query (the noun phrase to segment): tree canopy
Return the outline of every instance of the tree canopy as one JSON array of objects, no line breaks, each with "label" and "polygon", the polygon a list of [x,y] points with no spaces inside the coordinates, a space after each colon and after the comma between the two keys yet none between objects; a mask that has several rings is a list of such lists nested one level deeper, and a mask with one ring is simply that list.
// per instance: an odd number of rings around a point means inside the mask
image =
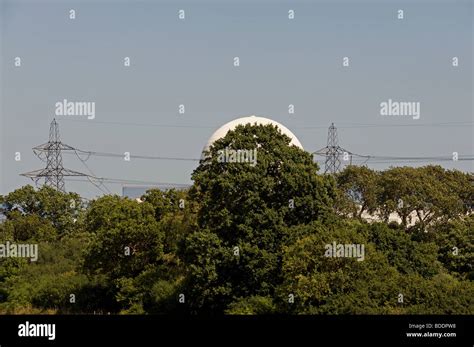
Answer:
[{"label": "tree canopy", "polygon": [[[0,313],[195,314],[474,314],[474,217],[472,213],[474,190],[472,174],[435,166],[414,167],[394,167],[380,172],[364,167],[348,166],[336,175],[321,174],[310,153],[289,144],[291,140],[274,126],[249,125],[239,126],[214,143],[192,175],[194,183],[189,189],[175,190],[150,189],[138,201],[114,195],[106,195],[87,202],[75,193],[63,193],[47,187],[36,189],[28,185],[0,197],[0,244],[30,244],[38,246],[38,260],[19,257],[0,257]],[[252,153],[254,161],[223,158],[224,151],[240,155]]]}]

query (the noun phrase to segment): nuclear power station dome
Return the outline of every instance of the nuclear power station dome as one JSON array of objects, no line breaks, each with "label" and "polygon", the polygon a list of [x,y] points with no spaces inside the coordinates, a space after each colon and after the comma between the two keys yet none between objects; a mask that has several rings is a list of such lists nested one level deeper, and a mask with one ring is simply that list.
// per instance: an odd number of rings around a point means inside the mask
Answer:
[{"label": "nuclear power station dome", "polygon": [[273,120],[262,117],[258,117],[254,115],[240,118],[231,121],[225,124],[215,131],[211,136],[207,142],[203,149],[203,153],[209,150],[210,146],[216,141],[221,138],[225,137],[228,132],[235,129],[239,125],[253,124],[262,125],[266,125],[270,124],[278,127],[281,132],[286,135],[291,139],[290,145],[293,145],[303,149],[303,147],[300,142],[294,134],[287,128],[281,124]]}]

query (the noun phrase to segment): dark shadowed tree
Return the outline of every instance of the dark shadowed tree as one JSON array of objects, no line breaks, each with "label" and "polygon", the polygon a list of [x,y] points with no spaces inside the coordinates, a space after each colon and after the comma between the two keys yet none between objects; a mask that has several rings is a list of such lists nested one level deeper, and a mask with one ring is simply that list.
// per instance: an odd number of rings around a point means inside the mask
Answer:
[{"label": "dark shadowed tree", "polygon": [[[276,286],[281,280],[281,249],[284,243],[284,229],[289,226],[320,220],[329,221],[333,219],[333,204],[335,193],[333,178],[317,175],[318,167],[313,161],[311,154],[295,146],[290,146],[290,138],[280,132],[277,127],[247,124],[227,133],[225,137],[218,140],[211,147],[207,157],[193,173],[194,186],[191,192],[193,199],[199,201],[201,206],[198,215],[198,221],[201,231],[188,237],[184,251],[184,258],[189,267],[188,287],[191,292],[192,301],[197,307],[221,312],[235,299],[252,296],[265,297],[273,295]],[[251,151],[256,154],[256,165],[246,162],[227,162],[219,159],[225,149],[237,151]]]}]

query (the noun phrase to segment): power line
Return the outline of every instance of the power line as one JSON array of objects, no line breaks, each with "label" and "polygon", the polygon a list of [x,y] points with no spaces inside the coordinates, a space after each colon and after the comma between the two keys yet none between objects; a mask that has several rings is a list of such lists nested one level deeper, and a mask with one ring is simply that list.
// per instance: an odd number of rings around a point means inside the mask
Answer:
[{"label": "power line", "polygon": [[[435,127],[442,126],[457,127],[474,126],[474,121],[452,121],[450,122],[442,122],[420,123],[416,122],[400,124],[389,124],[367,123],[369,124],[361,123],[343,123],[345,122],[338,123],[338,128],[343,129],[374,128],[410,127]],[[83,120],[64,118],[60,121],[77,122],[92,125],[96,124],[103,125],[116,125],[127,126],[150,127],[175,128],[207,129],[215,129],[219,126],[203,125],[193,125],[171,124],[144,123],[132,122],[111,121]],[[293,126],[292,128],[305,130],[303,129],[326,129],[328,126],[319,126]]]},{"label": "power line", "polygon": [[[467,161],[474,161],[474,155],[458,155],[458,157],[455,161],[452,156],[421,157],[393,157],[371,156],[362,156],[358,155],[358,156],[352,158],[351,164],[365,165],[366,163],[375,164],[382,164],[405,163],[421,163],[444,162]],[[315,160],[320,163],[324,163],[327,159]],[[318,153],[312,153],[315,155],[326,157],[324,154]]]},{"label": "power line", "polygon": [[[405,157],[399,156],[385,156],[365,155],[361,155],[349,152],[348,153],[354,157],[353,161],[365,159],[372,159],[392,161],[405,160],[420,160],[447,161],[445,160],[452,161],[457,161],[450,156],[410,156]],[[474,155],[458,155],[458,160],[474,160]],[[314,152],[313,154],[316,155],[326,157],[325,153]]]},{"label": "power line", "polygon": [[[158,156],[142,155],[134,155],[130,154],[130,158],[133,159],[142,159],[161,160],[165,160],[188,161],[200,161],[200,159],[196,158],[171,157]],[[105,157],[116,157],[123,158],[125,154],[119,153],[102,152],[90,151],[86,151],[77,149],[77,152],[88,155],[88,157],[92,156]]]},{"label": "power line", "polygon": [[[159,186],[176,187],[181,187],[185,188],[190,186],[190,184],[176,183],[161,182],[141,180],[134,180],[114,178],[96,177],[89,177],[98,181],[105,182],[112,184],[134,184],[139,185],[139,184]],[[67,178],[66,180],[70,181],[83,182],[87,182],[90,180],[85,179]]]},{"label": "power line", "polygon": [[[93,181],[92,181],[90,177],[88,177],[89,181],[101,191],[107,193],[111,194],[111,192],[106,185],[102,182],[99,184],[97,184]],[[80,161],[86,168],[93,177],[95,177],[95,175],[86,163],[85,161],[89,158],[89,157],[85,160],[83,160],[78,154],[76,149],[74,152]],[[104,190],[100,187],[102,187],[107,191],[105,192],[104,191]]]},{"label": "power line", "polygon": [[[438,159],[436,160],[428,159],[408,160],[410,159],[404,160],[400,160],[396,161],[390,160],[370,160],[363,161],[361,160],[360,162],[354,163],[354,159],[352,165],[356,164],[360,165],[364,165],[365,163],[376,164],[381,164],[402,163],[423,163],[428,162],[426,163],[439,162],[449,162],[453,161],[454,162],[452,158],[445,158],[443,159]],[[473,161],[474,159],[474,158],[459,158],[458,161]],[[326,161],[324,160],[316,160],[316,162],[323,163]]]},{"label": "power line", "polygon": [[[387,162],[398,161],[412,161],[416,160],[433,161],[449,161],[453,160],[451,156],[392,156],[370,155],[365,155],[359,154],[346,150],[338,145],[337,152],[339,156],[347,157],[347,159],[343,159],[343,163],[345,161],[353,162],[370,160],[371,164],[375,160],[386,160]],[[173,157],[161,156],[139,155],[132,155],[131,153],[130,158],[133,159],[160,160],[191,161],[200,161],[200,158]],[[77,155],[82,154],[86,156],[86,160],[79,157],[81,161],[87,161],[92,156],[118,158],[123,158],[124,154],[120,153],[102,152],[88,151],[76,149]],[[327,147],[312,153],[315,155],[324,157],[331,156],[334,158],[334,153],[328,155]],[[459,155],[458,160],[462,161],[469,160],[474,160],[472,155]]]},{"label": "power line", "polygon": [[198,129],[196,128],[205,129],[211,129],[215,128],[214,126],[192,125],[165,124],[148,123],[128,122],[112,121],[82,120],[65,118],[60,121],[66,120],[66,121],[82,123],[92,125],[98,124],[101,125],[120,125],[127,126],[148,127],[152,127],[175,128],[187,128]]},{"label": "power line", "polygon": [[363,128],[381,128],[404,127],[436,127],[440,126],[444,127],[448,126],[453,127],[459,126],[464,127],[468,125],[474,125],[474,121],[459,121],[455,122],[442,122],[422,123],[412,122],[414,123],[398,124],[370,124],[348,123],[340,123],[344,125],[338,125],[338,128],[350,129]]}]

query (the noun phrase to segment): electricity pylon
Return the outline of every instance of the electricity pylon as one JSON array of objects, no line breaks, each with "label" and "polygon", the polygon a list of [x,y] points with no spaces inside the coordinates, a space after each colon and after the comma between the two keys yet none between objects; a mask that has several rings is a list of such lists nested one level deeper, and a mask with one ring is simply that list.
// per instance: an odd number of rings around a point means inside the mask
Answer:
[{"label": "electricity pylon", "polygon": [[344,160],[350,160],[350,164],[352,164],[352,153],[339,146],[338,141],[337,129],[333,122],[328,130],[327,146],[313,153],[316,154],[325,156],[325,168],[324,173],[334,174],[340,171],[341,167],[341,162],[340,157],[343,156]]},{"label": "electricity pylon", "polygon": [[39,180],[44,179],[44,184],[53,188],[59,191],[65,192],[64,176],[89,177],[86,174],[64,168],[62,158],[62,151],[76,151],[76,149],[68,145],[61,142],[58,124],[54,118],[50,125],[49,140],[47,143],[34,147],[33,150],[34,154],[42,161],[46,162],[46,166],[45,168],[21,174],[23,176],[31,178],[37,185]]}]

